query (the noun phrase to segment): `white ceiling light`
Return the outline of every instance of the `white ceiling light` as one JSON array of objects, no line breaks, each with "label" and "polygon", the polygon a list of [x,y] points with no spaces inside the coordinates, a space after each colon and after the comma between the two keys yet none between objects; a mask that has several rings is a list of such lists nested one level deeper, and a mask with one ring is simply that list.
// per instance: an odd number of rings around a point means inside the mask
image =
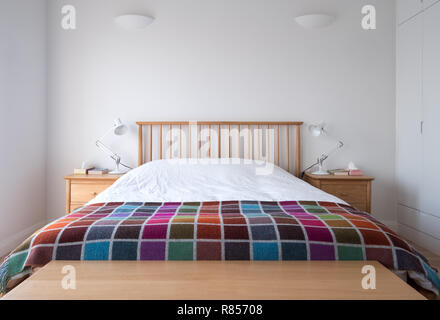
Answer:
[{"label": "white ceiling light", "polygon": [[154,18],[152,17],[141,15],[133,14],[129,14],[127,15],[122,15],[115,17],[115,22],[120,26],[125,29],[130,30],[138,30],[146,28],[149,25],[154,21]]},{"label": "white ceiling light", "polygon": [[334,16],[325,14],[310,14],[308,15],[304,15],[296,17],[295,20],[298,24],[304,28],[310,29],[313,28],[321,28],[326,27],[330,25],[334,22],[335,18]]}]

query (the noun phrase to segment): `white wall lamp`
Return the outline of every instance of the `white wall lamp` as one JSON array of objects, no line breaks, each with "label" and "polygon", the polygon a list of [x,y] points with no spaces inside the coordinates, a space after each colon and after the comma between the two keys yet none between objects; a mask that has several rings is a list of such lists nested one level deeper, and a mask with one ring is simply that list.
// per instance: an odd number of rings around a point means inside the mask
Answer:
[{"label": "white wall lamp", "polygon": [[133,31],[134,30],[140,30],[144,29],[149,25],[154,22],[154,18],[149,16],[134,14],[128,14],[126,15],[122,15],[115,17],[115,23],[121,27],[127,30]]},{"label": "white wall lamp", "polygon": [[324,28],[332,24],[335,20],[335,16],[330,15],[326,14],[307,14],[309,15],[305,15],[297,16],[295,19],[296,23],[300,25],[302,27],[308,29]]},{"label": "white wall lamp", "polygon": [[96,146],[109,155],[115,162],[116,166],[115,170],[112,171],[108,173],[111,174],[122,174],[126,172],[127,171],[120,170],[120,165],[128,169],[133,169],[128,166],[122,163],[121,162],[121,157],[104,144],[102,141],[109,133],[113,132],[114,135],[120,136],[126,134],[128,129],[126,125],[125,126],[119,118],[114,121],[114,122],[112,127],[100,138],[95,142]]},{"label": "white wall lamp", "polygon": [[[344,144],[343,142],[339,140],[337,146],[328,152],[327,153],[323,153],[317,160],[318,161],[306,169],[302,172],[302,176],[304,176],[305,172],[310,169],[318,165],[318,170],[312,173],[312,174],[317,175],[328,175],[329,173],[323,169],[323,162],[332,154],[342,148],[343,148]],[[317,137],[318,137],[327,133],[326,128],[326,123],[322,122],[318,124],[311,124],[308,129],[312,136]]]}]

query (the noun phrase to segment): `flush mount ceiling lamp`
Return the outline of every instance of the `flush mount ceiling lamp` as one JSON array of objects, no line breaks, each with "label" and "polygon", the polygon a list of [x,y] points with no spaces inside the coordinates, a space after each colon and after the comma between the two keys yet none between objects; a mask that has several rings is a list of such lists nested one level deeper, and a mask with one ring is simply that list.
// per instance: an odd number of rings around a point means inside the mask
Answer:
[{"label": "flush mount ceiling lamp", "polygon": [[153,23],[154,19],[153,17],[143,15],[133,14],[128,14],[126,15],[122,15],[115,17],[115,23],[119,25],[121,27],[127,30],[140,30],[145,28],[152,23]]},{"label": "flush mount ceiling lamp", "polygon": [[325,14],[307,14],[309,15],[304,15],[296,17],[295,20],[301,27],[308,29],[324,28],[330,25],[335,21],[335,17],[331,15]]}]

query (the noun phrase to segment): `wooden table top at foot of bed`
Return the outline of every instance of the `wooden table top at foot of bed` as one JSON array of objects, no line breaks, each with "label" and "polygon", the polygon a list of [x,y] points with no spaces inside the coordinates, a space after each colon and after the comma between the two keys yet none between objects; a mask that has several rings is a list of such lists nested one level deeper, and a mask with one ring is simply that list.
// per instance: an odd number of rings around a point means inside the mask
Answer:
[{"label": "wooden table top at foot of bed", "polygon": [[[52,261],[3,297],[6,300],[36,300],[94,300],[99,299],[112,300],[116,299],[139,300],[288,300],[305,299],[309,300],[326,299],[353,299],[357,300],[382,299],[424,299],[424,297],[379,263],[374,261],[294,261],[290,262],[242,261],[155,261],[148,262],[126,261]],[[364,289],[365,285],[372,287],[373,277],[372,268],[362,269],[368,265],[375,268],[375,289]]]}]

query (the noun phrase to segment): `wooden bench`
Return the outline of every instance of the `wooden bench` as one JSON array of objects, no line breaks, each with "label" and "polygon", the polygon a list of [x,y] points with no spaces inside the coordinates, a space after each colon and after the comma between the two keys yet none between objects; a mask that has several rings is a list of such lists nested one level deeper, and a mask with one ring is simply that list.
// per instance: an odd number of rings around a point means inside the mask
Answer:
[{"label": "wooden bench", "polygon": [[[76,299],[183,300],[209,300],[213,299],[228,300],[261,300],[326,299],[424,299],[424,297],[387,269],[377,262],[353,261],[297,261],[293,262],[219,261],[153,261],[149,262],[105,261],[52,261],[3,297],[3,299],[41,299],[45,300]],[[366,265],[373,265],[376,271],[376,289],[364,290],[361,285],[364,275],[361,268]],[[67,275],[62,273],[62,268],[67,265],[73,266],[76,274],[76,289],[63,290],[62,279]]]}]

